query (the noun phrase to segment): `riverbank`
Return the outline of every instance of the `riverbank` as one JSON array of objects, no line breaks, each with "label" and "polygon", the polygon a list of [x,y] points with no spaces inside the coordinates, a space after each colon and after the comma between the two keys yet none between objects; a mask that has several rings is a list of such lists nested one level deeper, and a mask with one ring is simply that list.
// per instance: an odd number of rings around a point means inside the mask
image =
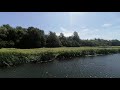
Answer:
[{"label": "riverbank", "polygon": [[0,49],[0,67],[4,67],[8,66],[6,67],[15,66],[21,64],[30,63],[34,63],[38,62],[40,62],[38,63],[51,61],[57,59],[63,60],[62,59],[70,58],[79,57],[91,56],[104,55],[111,54],[120,53],[120,47],[116,46],[118,47],[70,47],[54,48],[44,48],[28,49],[22,49],[6,48]]}]

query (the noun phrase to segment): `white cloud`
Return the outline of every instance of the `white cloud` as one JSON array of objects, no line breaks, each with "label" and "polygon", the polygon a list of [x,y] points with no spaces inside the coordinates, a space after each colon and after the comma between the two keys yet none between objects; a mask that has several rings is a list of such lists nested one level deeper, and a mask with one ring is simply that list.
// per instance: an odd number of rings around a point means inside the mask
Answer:
[{"label": "white cloud", "polygon": [[55,34],[60,35],[60,33],[62,33],[67,37],[73,35],[73,32],[76,31],[77,31],[79,36],[80,36],[81,39],[88,39],[101,38],[103,37],[103,33],[102,35],[99,31],[101,31],[97,28],[92,28],[82,27],[84,28],[80,27],[82,28],[77,28],[76,30],[74,29],[73,31],[69,29],[62,27],[60,27],[60,31]]},{"label": "white cloud", "polygon": [[60,31],[56,33],[56,35],[60,35],[60,33],[63,33],[65,37],[66,35],[67,37],[73,35],[73,31],[67,30],[66,28],[62,27],[60,27]]},{"label": "white cloud", "polygon": [[68,30],[62,27],[59,28],[64,32],[65,32],[67,31]]},{"label": "white cloud", "polygon": [[94,28],[84,28],[86,29],[82,29],[80,32],[80,38],[83,39],[92,39],[101,37],[101,34],[98,32],[101,30]]},{"label": "white cloud", "polygon": [[64,35],[67,36],[67,37],[72,35],[74,33],[72,32],[64,32]]},{"label": "white cloud", "polygon": [[112,24],[103,24],[102,27],[108,27],[112,26]]}]

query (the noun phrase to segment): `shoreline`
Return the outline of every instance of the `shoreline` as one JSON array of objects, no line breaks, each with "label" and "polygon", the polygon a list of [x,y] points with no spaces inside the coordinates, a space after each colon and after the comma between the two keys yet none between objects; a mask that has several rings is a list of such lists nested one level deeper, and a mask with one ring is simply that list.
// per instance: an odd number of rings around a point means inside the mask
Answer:
[{"label": "shoreline", "polygon": [[16,66],[21,64],[30,63],[45,63],[54,61],[56,59],[60,60],[65,59],[69,59],[79,57],[79,58],[82,57],[92,57],[105,55],[114,54],[120,53],[120,48],[95,48],[97,47],[92,48],[88,47],[90,48],[83,47],[85,48],[77,47],[79,48],[49,48],[45,49],[47,48],[42,49],[44,48],[38,49],[26,49],[28,50],[24,49],[26,50],[14,49],[4,49],[0,50],[0,67],[7,67]]}]

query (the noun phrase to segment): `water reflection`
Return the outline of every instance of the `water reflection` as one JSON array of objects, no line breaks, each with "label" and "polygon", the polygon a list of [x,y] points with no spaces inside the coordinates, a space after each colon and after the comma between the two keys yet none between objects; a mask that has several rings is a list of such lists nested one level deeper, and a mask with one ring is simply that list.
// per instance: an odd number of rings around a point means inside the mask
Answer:
[{"label": "water reflection", "polygon": [[45,63],[39,64],[25,64],[20,66],[8,68],[0,69],[0,78],[6,78],[4,77],[11,78],[119,78],[120,76],[120,56],[119,54],[115,54],[113,55],[109,55],[93,57],[85,57],[77,58],[66,60],[56,60],[52,62]]}]

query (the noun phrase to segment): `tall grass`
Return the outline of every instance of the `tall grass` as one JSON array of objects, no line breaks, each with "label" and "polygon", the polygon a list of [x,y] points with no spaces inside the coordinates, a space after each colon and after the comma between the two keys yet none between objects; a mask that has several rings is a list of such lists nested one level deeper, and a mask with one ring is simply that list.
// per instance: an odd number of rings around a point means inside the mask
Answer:
[{"label": "tall grass", "polygon": [[50,61],[56,59],[63,59],[67,58],[80,57],[92,55],[94,56],[97,55],[105,55],[109,54],[120,53],[120,47],[111,47],[107,48],[99,47],[78,47],[80,48],[76,47],[72,48],[68,47],[64,47],[60,48],[45,48],[29,49],[20,49],[10,48],[6,48],[0,49],[0,67],[13,66],[19,65],[20,64],[29,63],[33,62],[31,63],[40,62],[45,62]]}]

